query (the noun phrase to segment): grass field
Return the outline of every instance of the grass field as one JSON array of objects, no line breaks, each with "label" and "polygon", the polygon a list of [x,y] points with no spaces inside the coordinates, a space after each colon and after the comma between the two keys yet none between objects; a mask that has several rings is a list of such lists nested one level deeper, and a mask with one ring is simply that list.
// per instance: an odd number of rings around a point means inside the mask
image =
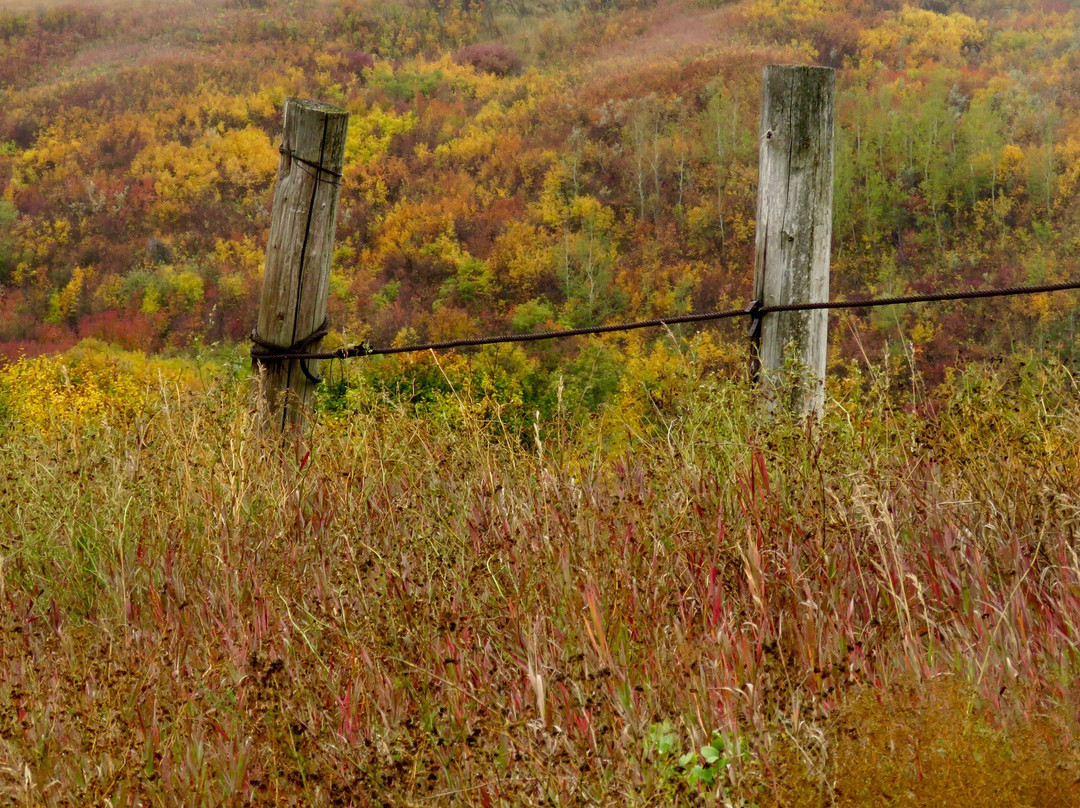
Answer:
[{"label": "grass field", "polygon": [[[322,416],[303,448],[264,437],[254,422],[244,382],[227,374],[197,383],[117,358],[91,382],[90,365],[68,356],[7,367],[0,383],[3,421],[0,453],[0,805],[453,805],[1064,806],[1080,802],[1078,663],[1080,659],[1080,406],[1076,381],[1061,367],[1022,363],[959,373],[935,392],[898,399],[885,374],[855,374],[832,385],[829,409],[820,428],[759,413],[747,385],[682,368],[678,394],[644,423],[607,410],[583,422],[555,417],[526,440],[476,420],[466,398],[441,418],[415,419],[391,404],[368,400],[342,416]],[[72,406],[79,384],[104,403]]]},{"label": "grass field", "polygon": [[[158,0],[81,0],[76,4],[62,0],[0,0],[0,12],[8,12],[19,13],[69,7],[105,9],[153,8],[166,5]],[[196,8],[212,8],[224,5],[225,0],[176,0],[167,4],[171,8],[181,7]]]}]

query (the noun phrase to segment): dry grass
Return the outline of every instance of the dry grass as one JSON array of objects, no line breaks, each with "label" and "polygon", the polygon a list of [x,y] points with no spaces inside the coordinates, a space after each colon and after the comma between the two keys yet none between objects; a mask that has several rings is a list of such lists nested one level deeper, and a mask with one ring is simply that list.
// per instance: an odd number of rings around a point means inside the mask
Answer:
[{"label": "dry grass", "polygon": [[737,20],[738,8],[735,3],[716,9],[703,11],[700,4],[689,2],[662,3],[636,16],[630,15],[617,31],[622,37],[616,42],[600,49],[586,73],[595,78],[632,74],[647,65],[690,59],[701,59],[750,49],[754,46],[739,29]]},{"label": "dry grass", "polygon": [[756,415],[745,385],[692,378],[685,403],[629,437],[615,412],[578,427],[545,423],[531,446],[460,419],[418,420],[383,407],[319,423],[303,452],[259,437],[240,386],[224,382],[205,394],[162,388],[157,404],[128,422],[39,435],[6,422],[0,455],[0,805],[456,805],[1061,806],[1080,802],[1077,708],[1080,637],[1080,441],[1076,385],[1062,368],[1018,368],[985,376],[973,369],[907,412],[885,394],[882,380],[845,384],[820,429]]},{"label": "dry grass", "polygon": [[165,6],[172,10],[183,9],[196,10],[220,7],[226,4],[227,0],[170,0],[166,3],[162,0],[79,0],[75,2],[68,0],[1,0],[0,5],[0,12],[22,13],[61,8],[88,8],[108,10],[123,10],[132,9],[147,10]]}]

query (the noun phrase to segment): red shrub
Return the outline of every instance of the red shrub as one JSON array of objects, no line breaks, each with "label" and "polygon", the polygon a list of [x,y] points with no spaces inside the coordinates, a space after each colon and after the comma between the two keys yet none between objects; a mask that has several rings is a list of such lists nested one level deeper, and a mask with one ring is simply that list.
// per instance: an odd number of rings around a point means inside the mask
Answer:
[{"label": "red shrub", "polygon": [[120,311],[113,309],[102,312],[86,315],[81,318],[78,327],[78,335],[80,339],[92,337],[127,350],[141,350],[149,352],[154,346],[156,339],[155,326],[151,317],[141,312]]},{"label": "red shrub", "polygon": [[333,71],[335,80],[346,83],[350,80],[359,80],[362,85],[365,81],[364,71],[372,69],[374,65],[374,59],[372,55],[364,51],[352,48],[334,48],[329,52],[338,58],[338,65]]},{"label": "red shrub", "polygon": [[469,64],[479,71],[490,73],[499,76],[507,76],[518,72],[522,66],[521,60],[513,50],[501,43],[493,43],[482,45],[470,45],[457,52],[453,58],[456,64]]}]

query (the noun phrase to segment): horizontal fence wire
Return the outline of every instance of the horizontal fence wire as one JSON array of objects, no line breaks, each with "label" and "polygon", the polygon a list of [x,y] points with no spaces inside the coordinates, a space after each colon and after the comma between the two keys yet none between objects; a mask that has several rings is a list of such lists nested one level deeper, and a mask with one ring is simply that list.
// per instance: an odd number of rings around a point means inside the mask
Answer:
[{"label": "horizontal fence wire", "polygon": [[763,306],[757,300],[743,308],[679,315],[590,327],[497,335],[422,343],[400,346],[371,346],[365,343],[322,352],[289,349],[271,350],[252,331],[252,340],[263,349],[253,353],[253,358],[259,361],[348,359],[357,357],[440,350],[496,344],[538,341],[719,320],[748,316],[756,320],[769,313],[862,308],[930,302],[952,301],[1047,293],[1059,291],[1080,290],[1080,281],[1032,286],[1015,286],[957,292],[933,293],[882,298],[843,300]]}]

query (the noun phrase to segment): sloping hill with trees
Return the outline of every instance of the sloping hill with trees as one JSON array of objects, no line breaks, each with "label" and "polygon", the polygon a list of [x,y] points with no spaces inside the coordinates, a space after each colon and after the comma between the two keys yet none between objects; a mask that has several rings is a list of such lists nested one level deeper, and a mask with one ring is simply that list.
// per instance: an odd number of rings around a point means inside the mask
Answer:
[{"label": "sloping hill with trees", "polygon": [[[711,308],[746,298],[753,231],[759,68],[768,62],[807,61],[838,65],[840,113],[833,289],[839,295],[1062,279],[1074,275],[1076,160],[1076,12],[1061,4],[807,2],[764,0],[705,7],[690,3],[351,3],[335,5],[254,3],[134,9],[110,6],[7,13],[0,19],[3,101],[0,117],[0,283],[3,289],[0,346],[7,355],[63,347],[90,335],[129,349],[153,351],[242,338],[250,327],[259,281],[283,97],[300,94],[337,102],[353,114],[331,303],[334,327],[346,339],[439,338],[555,323],[578,325],[616,318]],[[973,317],[966,307],[913,309],[851,324],[837,361],[905,342],[934,380],[958,357],[991,357],[1021,339],[1074,359],[1074,300],[1067,296],[990,304],[990,316]]]}]

